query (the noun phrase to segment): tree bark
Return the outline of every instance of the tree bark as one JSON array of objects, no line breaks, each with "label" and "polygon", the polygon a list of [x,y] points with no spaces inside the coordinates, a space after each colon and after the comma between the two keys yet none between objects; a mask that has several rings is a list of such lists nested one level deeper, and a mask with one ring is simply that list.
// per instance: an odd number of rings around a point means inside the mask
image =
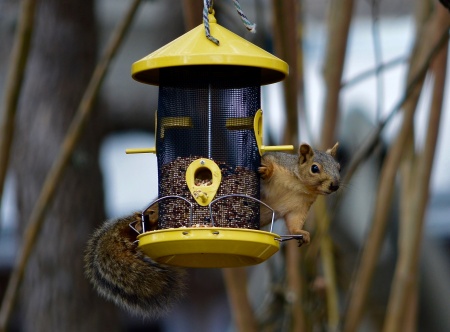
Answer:
[{"label": "tree bark", "polygon": [[[95,223],[100,223],[104,218],[102,180],[97,158],[101,132],[101,122],[94,116],[85,131],[84,138],[75,152],[57,191],[33,255],[30,260],[24,279],[21,300],[23,331],[112,331],[120,325],[112,305],[101,300],[94,292],[83,275],[83,253],[85,245]],[[20,217],[20,228],[24,227],[23,222],[29,219],[31,211],[50,167],[55,159],[77,106],[94,67],[96,56],[96,38],[93,0],[80,2],[72,0],[41,0],[37,12],[33,48],[28,64],[24,89],[19,109],[15,141],[13,169],[17,179]]]}]

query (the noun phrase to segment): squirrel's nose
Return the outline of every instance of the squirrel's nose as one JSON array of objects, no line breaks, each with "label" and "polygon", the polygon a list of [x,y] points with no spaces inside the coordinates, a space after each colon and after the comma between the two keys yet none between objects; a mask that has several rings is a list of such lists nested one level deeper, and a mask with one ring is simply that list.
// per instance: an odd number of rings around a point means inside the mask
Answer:
[{"label": "squirrel's nose", "polygon": [[333,191],[333,192],[338,190],[339,189],[339,185],[338,181],[337,183],[332,182],[329,187],[330,190]]}]

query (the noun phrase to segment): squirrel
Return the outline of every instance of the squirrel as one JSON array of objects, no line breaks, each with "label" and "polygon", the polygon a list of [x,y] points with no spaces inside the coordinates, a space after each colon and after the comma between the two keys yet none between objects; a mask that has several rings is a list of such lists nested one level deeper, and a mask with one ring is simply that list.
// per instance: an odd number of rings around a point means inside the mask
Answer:
[{"label": "squirrel", "polygon": [[[308,244],[310,240],[310,233],[302,229],[308,212],[318,195],[328,195],[338,190],[340,183],[340,165],[335,159],[338,143],[324,152],[314,149],[309,145],[304,143],[299,146],[298,155],[279,152],[268,152],[263,155],[259,169],[261,179],[260,184],[261,200],[274,210],[276,218],[283,218],[290,234],[303,235],[302,244]],[[264,208],[261,212],[260,226],[264,226],[270,223],[272,218],[272,211]]]},{"label": "squirrel", "polygon": [[[137,233],[128,225],[133,222],[141,220],[141,213],[137,212],[129,216],[106,221],[96,230],[88,241],[84,257],[86,278],[92,283],[99,294],[133,314],[147,318],[157,318],[170,309],[182,296],[184,289],[185,270],[178,268],[157,263],[143,253],[138,246],[136,240]],[[154,223],[154,219],[150,214],[150,224]]]},{"label": "squirrel", "polygon": [[[88,242],[85,254],[85,274],[100,294],[130,312],[146,318],[156,318],[169,310],[171,306],[181,298],[183,293],[185,273],[183,269],[157,263],[143,253],[137,245],[136,233],[130,226],[134,221],[137,231],[141,231],[141,213],[137,212],[129,216],[107,221],[95,231]],[[324,152],[313,149],[307,144],[300,144],[299,155],[277,152],[269,152],[262,155],[261,164],[258,170],[261,178],[261,200],[273,208],[277,216],[285,219],[288,228],[291,233],[303,235],[303,243],[310,243],[310,234],[302,229],[308,210],[319,194],[324,195],[334,192],[339,188],[339,164],[335,159],[338,143],[334,147]],[[158,205],[154,204],[145,213],[149,216],[148,225],[150,230],[156,229],[158,217]],[[272,219],[272,212],[266,209],[267,213],[261,211],[261,227],[269,224]]]}]

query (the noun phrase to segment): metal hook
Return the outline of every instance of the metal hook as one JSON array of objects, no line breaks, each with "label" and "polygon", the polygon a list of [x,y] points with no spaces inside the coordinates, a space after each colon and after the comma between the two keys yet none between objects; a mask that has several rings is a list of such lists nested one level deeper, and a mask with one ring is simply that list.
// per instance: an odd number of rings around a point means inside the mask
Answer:
[{"label": "metal hook", "polygon": [[213,9],[214,1],[212,0],[207,0],[208,12],[209,14],[213,14],[214,10]]},{"label": "metal hook", "polygon": [[129,222],[129,227],[133,230],[138,234],[142,234],[133,226],[139,221],[137,220],[134,221],[130,223]]},{"label": "metal hook", "polygon": [[280,242],[283,242],[291,240],[297,240],[298,242],[298,247],[301,247],[304,243],[303,235],[281,235],[279,236],[281,237],[277,238],[274,239]]}]

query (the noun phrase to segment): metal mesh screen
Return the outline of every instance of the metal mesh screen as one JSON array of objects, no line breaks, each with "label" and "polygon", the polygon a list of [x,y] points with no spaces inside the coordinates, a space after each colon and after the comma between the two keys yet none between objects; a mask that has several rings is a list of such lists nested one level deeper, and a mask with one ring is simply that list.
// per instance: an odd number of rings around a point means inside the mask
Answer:
[{"label": "metal mesh screen", "polygon": [[[185,181],[186,169],[193,160],[200,158],[209,158],[218,165],[222,173],[222,181],[216,197],[232,194],[244,194],[259,199],[259,179],[256,171],[260,164],[260,158],[253,129],[253,119],[260,105],[259,69],[255,68],[223,66],[187,66],[161,69],[157,123],[157,143],[159,190],[159,197],[170,195],[182,196],[194,203],[193,224],[204,225],[211,225],[209,208],[198,205],[192,197]],[[224,227],[259,228],[259,204],[246,198],[238,197],[232,197],[218,201],[212,207],[214,225]],[[189,218],[184,217],[189,206],[186,202],[178,199],[171,199],[160,203],[159,228],[166,228],[188,226]]]}]

